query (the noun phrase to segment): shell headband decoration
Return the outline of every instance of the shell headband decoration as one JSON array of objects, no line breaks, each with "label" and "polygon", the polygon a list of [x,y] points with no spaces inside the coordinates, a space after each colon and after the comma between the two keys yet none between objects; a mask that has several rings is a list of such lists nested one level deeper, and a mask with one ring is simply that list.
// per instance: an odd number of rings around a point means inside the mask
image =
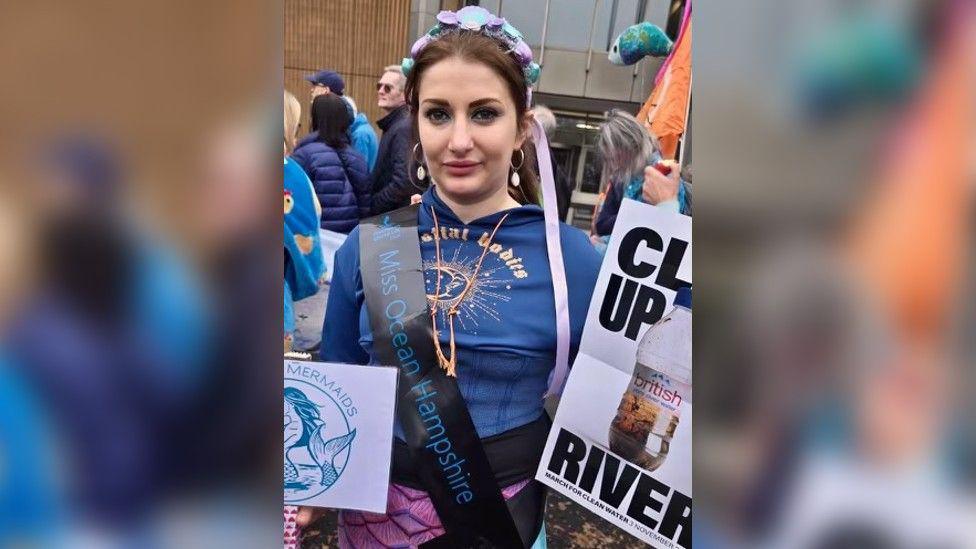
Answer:
[{"label": "shell headband decoration", "polygon": [[466,31],[476,32],[492,38],[504,46],[506,53],[511,54],[521,67],[527,86],[527,100],[531,104],[531,88],[538,80],[540,73],[540,66],[532,61],[532,50],[524,40],[522,34],[505,20],[492,14],[484,8],[476,6],[467,6],[455,12],[449,11],[441,11],[436,18],[438,22],[423,36],[418,39],[411,48],[410,57],[404,58],[401,65],[404,75],[409,74],[415,59],[426,46],[448,33]]}]

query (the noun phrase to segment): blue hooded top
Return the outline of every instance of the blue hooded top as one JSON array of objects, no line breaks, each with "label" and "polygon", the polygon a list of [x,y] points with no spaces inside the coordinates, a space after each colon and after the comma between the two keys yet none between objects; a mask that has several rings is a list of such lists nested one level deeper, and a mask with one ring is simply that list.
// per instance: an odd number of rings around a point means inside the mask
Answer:
[{"label": "blue hooded top", "polygon": [[283,235],[284,259],[284,333],[291,333],[295,330],[293,302],[313,295],[318,292],[318,282],[325,271],[325,261],[320,243],[319,224],[321,210],[309,179],[300,166],[293,159],[285,158],[283,166],[284,208]]},{"label": "blue hooded top", "polygon": [[[555,360],[556,336],[555,303],[546,247],[543,209],[534,205],[522,206],[463,223],[430,187],[423,195],[418,221],[428,303],[432,305],[437,279],[431,208],[436,212],[441,232],[440,299],[438,303],[438,325],[443,352],[450,352],[446,310],[458,299],[483,249],[482,244],[505,213],[509,214],[496,233],[476,279],[455,320],[455,335],[458,384],[480,438],[488,437],[532,422],[543,414],[543,397]],[[373,339],[365,303],[360,267],[358,227],[337,251],[323,330],[321,357],[325,361],[364,364],[378,363],[371,352]],[[561,244],[566,266],[571,336],[570,363],[575,358],[601,259],[584,232],[561,223]],[[398,424],[397,436],[404,438]]]},{"label": "blue hooded top", "polygon": [[320,243],[319,226],[320,208],[315,196],[309,179],[300,166],[290,158],[285,158],[283,168],[284,206],[283,242],[285,253],[285,280],[296,301],[318,293],[318,280],[325,272],[325,262]]},{"label": "blue hooded top", "polygon": [[369,123],[367,117],[361,112],[354,115],[352,123],[347,131],[353,148],[360,152],[366,160],[368,170],[371,172],[375,165],[378,153],[379,144],[379,140],[373,128]]}]

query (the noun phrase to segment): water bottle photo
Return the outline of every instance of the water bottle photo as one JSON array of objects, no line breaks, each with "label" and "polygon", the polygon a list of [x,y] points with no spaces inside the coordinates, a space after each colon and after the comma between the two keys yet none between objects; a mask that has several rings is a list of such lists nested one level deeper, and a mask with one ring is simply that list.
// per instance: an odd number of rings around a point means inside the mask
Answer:
[{"label": "water bottle photo", "polygon": [[674,309],[646,331],[638,344],[633,374],[609,429],[609,443],[611,451],[650,471],[656,470],[664,463],[669,451],[671,441],[679,424],[681,403],[692,401],[691,340],[691,289],[683,286],[677,293]]}]

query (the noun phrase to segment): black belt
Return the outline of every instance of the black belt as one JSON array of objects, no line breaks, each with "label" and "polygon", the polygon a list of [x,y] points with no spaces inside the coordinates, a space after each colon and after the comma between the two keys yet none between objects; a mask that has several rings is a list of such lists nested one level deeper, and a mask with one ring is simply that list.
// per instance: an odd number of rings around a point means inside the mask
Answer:
[{"label": "black belt", "polygon": [[[480,439],[498,486],[505,487],[534,477],[544,449],[551,423],[544,411],[538,419],[527,424],[492,436]],[[392,457],[391,481],[401,485],[420,490],[426,489],[417,473],[418,468],[406,443],[400,439],[394,438]]]},{"label": "black belt", "polygon": [[[543,412],[540,418],[527,424],[481,440],[497,483],[502,488],[534,477],[544,449],[551,423],[549,417]],[[547,491],[544,485],[533,479],[506,503],[522,539],[534,541],[541,530],[544,517]],[[394,438],[391,481],[403,486],[421,490],[426,489],[417,474],[417,466],[406,443]],[[443,536],[434,541],[448,543],[442,547],[456,546],[456,540]]]}]

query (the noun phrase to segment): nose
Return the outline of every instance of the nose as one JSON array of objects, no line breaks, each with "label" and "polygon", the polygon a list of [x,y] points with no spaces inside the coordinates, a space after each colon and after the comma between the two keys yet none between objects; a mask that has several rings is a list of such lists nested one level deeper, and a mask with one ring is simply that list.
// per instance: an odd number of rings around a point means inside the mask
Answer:
[{"label": "nose", "polygon": [[453,125],[452,129],[451,138],[449,144],[449,150],[456,155],[462,156],[470,150],[473,146],[470,130],[467,120],[461,116]]}]

